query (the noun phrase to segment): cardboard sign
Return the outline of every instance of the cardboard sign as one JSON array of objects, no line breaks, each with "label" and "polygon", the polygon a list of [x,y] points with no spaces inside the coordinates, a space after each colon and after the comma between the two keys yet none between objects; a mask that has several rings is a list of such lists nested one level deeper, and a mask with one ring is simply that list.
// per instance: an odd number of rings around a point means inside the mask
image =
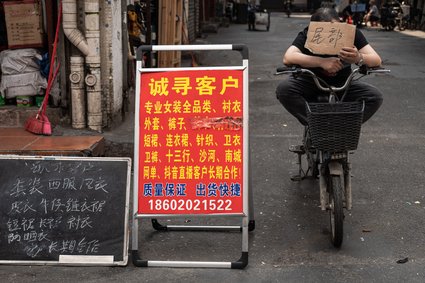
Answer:
[{"label": "cardboard sign", "polygon": [[337,55],[342,47],[351,47],[354,45],[354,41],[356,26],[344,23],[330,22],[310,22],[308,30],[307,39],[305,45],[306,48],[315,54],[328,55]]}]

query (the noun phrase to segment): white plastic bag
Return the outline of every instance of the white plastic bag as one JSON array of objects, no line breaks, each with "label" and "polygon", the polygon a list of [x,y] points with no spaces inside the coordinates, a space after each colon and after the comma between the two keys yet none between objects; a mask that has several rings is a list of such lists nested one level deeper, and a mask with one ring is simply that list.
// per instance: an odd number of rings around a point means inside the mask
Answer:
[{"label": "white plastic bag", "polygon": [[39,71],[28,73],[10,75],[3,75],[0,84],[0,94],[8,99],[13,98],[17,96],[33,96],[39,94],[43,94],[47,86],[47,80],[43,77]]},{"label": "white plastic bag", "polygon": [[13,75],[27,73],[31,73],[39,70],[40,68],[37,62],[42,59],[41,55],[39,53],[36,49],[28,48],[27,49],[5,50],[0,53],[0,62],[1,70],[3,75]]}]

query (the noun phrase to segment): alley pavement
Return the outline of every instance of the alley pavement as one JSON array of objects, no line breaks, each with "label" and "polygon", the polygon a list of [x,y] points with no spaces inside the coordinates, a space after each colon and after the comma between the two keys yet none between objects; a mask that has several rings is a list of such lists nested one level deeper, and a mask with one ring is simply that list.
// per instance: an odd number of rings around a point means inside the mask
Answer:
[{"label": "alley pavement", "polygon": [[[353,210],[345,214],[344,241],[340,249],[335,249],[329,241],[329,215],[319,209],[318,182],[309,179],[293,183],[289,177],[296,172],[296,156],[288,151],[289,145],[301,142],[303,128],[276,100],[275,90],[281,78],[274,75],[275,69],[281,65],[283,51],[290,45],[296,34],[308,24],[309,15],[294,15],[288,19],[284,13],[272,13],[270,31],[261,26],[255,31],[248,31],[248,25],[234,24],[204,38],[202,42],[212,44],[228,44],[245,43],[249,49],[249,72],[251,180],[254,197],[254,210],[255,230],[249,233],[249,264],[244,270],[200,268],[171,268],[135,267],[131,262],[125,267],[0,266],[1,282],[425,282],[425,178],[423,161],[425,156],[425,117],[424,104],[425,75],[424,33],[415,31],[386,32],[375,29],[362,29],[365,35],[382,58],[384,67],[391,69],[391,74],[369,76],[362,79],[381,89],[384,94],[384,103],[376,115],[363,126],[359,147],[351,157],[353,169]],[[139,229],[139,251],[142,259],[169,260],[234,261],[240,257],[241,241],[239,233],[206,232],[165,232],[155,231],[148,220],[142,220]],[[206,54],[196,53],[200,65],[240,65],[241,59],[237,52],[210,52]],[[114,131],[104,133],[106,139],[116,142],[117,146],[124,142],[132,144],[134,122],[129,118],[128,123]],[[221,225],[238,223],[235,219],[201,218],[160,219],[165,224],[203,223]]]}]

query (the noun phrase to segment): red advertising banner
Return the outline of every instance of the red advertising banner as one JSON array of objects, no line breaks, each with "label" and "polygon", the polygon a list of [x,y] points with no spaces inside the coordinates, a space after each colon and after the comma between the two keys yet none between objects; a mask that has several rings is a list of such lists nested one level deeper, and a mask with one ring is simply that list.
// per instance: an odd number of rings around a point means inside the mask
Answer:
[{"label": "red advertising banner", "polygon": [[243,70],[180,70],[163,72],[142,72],[138,108],[139,113],[138,160],[138,214],[232,214],[243,213],[243,144]]}]

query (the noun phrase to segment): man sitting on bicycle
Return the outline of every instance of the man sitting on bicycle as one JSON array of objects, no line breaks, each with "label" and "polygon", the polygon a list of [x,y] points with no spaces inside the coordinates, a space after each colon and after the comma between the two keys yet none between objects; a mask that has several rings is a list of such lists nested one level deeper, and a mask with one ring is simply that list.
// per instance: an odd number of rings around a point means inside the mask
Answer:
[{"label": "man sitting on bicycle", "polygon": [[[284,55],[283,62],[286,66],[297,65],[303,68],[311,69],[316,75],[332,86],[342,86],[351,72],[351,64],[362,65],[366,65],[369,67],[376,67],[381,65],[381,58],[371,46],[363,35],[360,30],[356,29],[354,42],[354,46],[343,47],[337,56],[315,55],[304,47],[307,37],[308,27],[299,33]],[[321,93],[311,77],[305,76],[289,76],[280,83],[276,91],[277,97],[283,106],[304,125],[307,125],[307,118],[305,102],[317,102],[317,98]],[[351,85],[343,101],[359,101],[363,100],[365,103],[363,122],[367,121],[379,108],[382,103],[382,93],[375,87],[369,84],[357,80],[353,80]],[[334,22],[339,22],[339,18],[337,12],[331,8],[319,8],[311,17],[311,21]]]}]

